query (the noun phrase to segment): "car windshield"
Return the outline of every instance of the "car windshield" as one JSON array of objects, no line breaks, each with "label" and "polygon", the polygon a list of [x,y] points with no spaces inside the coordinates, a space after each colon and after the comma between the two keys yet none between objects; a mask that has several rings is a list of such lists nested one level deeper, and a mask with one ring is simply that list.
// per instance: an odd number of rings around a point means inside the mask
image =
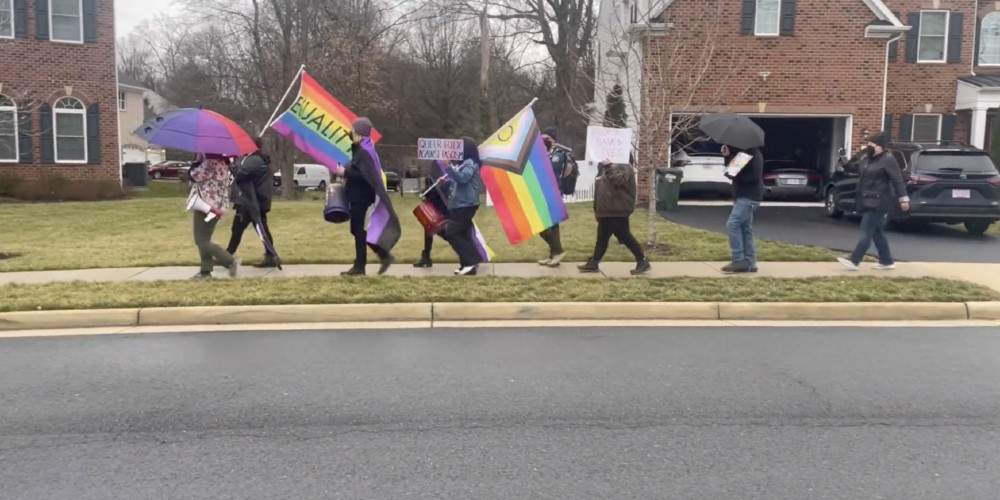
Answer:
[{"label": "car windshield", "polygon": [[997,174],[997,169],[988,154],[976,152],[965,153],[957,152],[925,152],[919,156],[916,170],[924,173],[941,172],[959,172],[967,174]]}]

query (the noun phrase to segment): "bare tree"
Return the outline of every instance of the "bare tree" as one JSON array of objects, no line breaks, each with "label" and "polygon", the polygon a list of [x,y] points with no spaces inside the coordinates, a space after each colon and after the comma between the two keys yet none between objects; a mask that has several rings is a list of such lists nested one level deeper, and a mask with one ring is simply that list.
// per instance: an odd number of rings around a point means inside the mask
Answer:
[{"label": "bare tree", "polygon": [[597,13],[594,0],[499,0],[500,11],[494,18],[505,20],[523,20],[530,23],[529,31],[535,42],[544,46],[552,62],[555,76],[555,124],[559,126],[579,125],[579,118],[572,103],[588,93],[586,72],[597,27]]},{"label": "bare tree", "polygon": [[686,148],[704,139],[697,126],[703,113],[723,111],[732,103],[741,101],[751,89],[749,84],[731,83],[747,66],[735,52],[720,50],[720,26],[714,20],[720,18],[723,7],[723,0],[714,0],[701,8],[701,19],[686,20],[682,27],[662,22],[662,2],[653,2],[640,9],[638,4],[619,1],[612,2],[610,11],[604,12],[602,21],[610,24],[609,30],[602,28],[597,45],[598,65],[593,77],[595,93],[592,103],[577,103],[576,108],[593,123],[604,123],[610,95],[621,102],[625,117],[623,124],[635,129],[634,143],[641,180],[646,182],[646,191],[639,196],[647,202],[648,244],[654,248],[657,244],[656,180],[657,167],[672,167],[673,148]]}]

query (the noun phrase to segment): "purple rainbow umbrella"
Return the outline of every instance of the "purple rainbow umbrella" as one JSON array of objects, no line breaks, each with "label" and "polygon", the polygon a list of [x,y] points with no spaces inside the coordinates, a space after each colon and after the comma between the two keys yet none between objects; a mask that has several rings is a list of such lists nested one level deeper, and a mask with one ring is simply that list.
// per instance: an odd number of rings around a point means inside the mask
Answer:
[{"label": "purple rainbow umbrella", "polygon": [[176,110],[149,120],[133,132],[146,141],[163,147],[196,153],[215,154],[230,156],[241,156],[255,152],[257,148],[251,136],[244,131],[240,126],[228,118],[212,110],[189,108]]}]

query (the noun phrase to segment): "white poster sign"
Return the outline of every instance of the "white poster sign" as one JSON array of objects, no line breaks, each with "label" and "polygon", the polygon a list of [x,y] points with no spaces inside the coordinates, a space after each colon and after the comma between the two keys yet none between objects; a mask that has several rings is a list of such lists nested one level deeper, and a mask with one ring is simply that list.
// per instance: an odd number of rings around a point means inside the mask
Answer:
[{"label": "white poster sign", "polygon": [[629,159],[632,149],[633,130],[628,128],[612,128],[588,126],[586,153],[586,160],[597,163],[608,161],[614,163],[625,164],[629,163]]},{"label": "white poster sign", "polygon": [[432,160],[455,161],[461,161],[463,153],[463,141],[460,139],[445,139],[419,138],[417,146],[418,151],[417,160]]}]

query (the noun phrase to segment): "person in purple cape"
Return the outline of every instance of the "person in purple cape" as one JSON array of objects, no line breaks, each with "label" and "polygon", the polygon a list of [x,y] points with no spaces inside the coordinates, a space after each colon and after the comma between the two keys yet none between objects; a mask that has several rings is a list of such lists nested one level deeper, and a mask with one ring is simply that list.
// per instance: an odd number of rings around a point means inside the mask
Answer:
[{"label": "person in purple cape", "polygon": [[346,181],[345,190],[350,216],[350,229],[355,241],[355,259],[352,268],[341,275],[348,276],[366,275],[367,252],[369,248],[378,256],[380,263],[378,274],[384,274],[396,260],[390,252],[401,237],[401,227],[387,192],[381,163],[371,138],[373,126],[368,118],[359,117],[352,126],[352,159],[350,164],[342,168]]}]

